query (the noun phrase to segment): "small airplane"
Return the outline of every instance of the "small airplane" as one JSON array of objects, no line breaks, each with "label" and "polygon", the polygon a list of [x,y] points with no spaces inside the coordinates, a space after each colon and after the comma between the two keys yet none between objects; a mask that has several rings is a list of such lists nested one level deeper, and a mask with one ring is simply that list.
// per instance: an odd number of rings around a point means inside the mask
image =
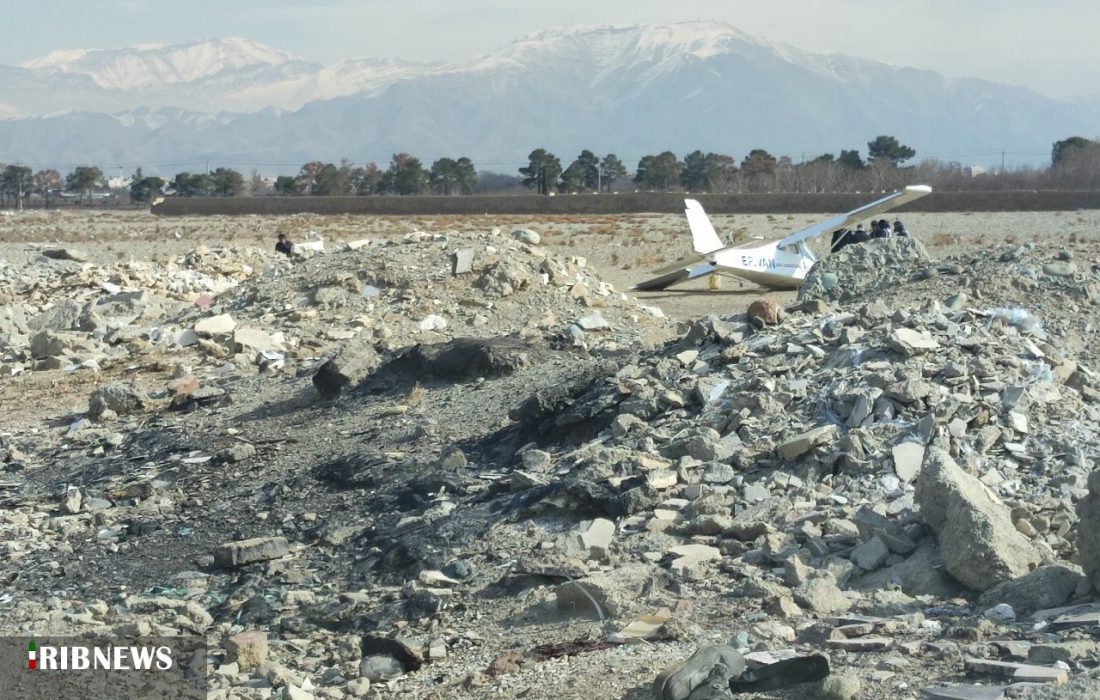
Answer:
[{"label": "small airplane", "polygon": [[657,277],[638,283],[633,289],[639,291],[661,290],[712,273],[723,273],[733,275],[763,286],[779,289],[798,289],[817,258],[807,245],[807,241],[826,233],[851,226],[860,221],[877,216],[899,206],[923,197],[931,192],[931,186],[915,185],[894,193],[844,214],[840,214],[775,241],[754,247],[724,246],[699,202],[693,199],[685,199],[685,210],[692,236],[694,249],[698,255],[654,271]]}]

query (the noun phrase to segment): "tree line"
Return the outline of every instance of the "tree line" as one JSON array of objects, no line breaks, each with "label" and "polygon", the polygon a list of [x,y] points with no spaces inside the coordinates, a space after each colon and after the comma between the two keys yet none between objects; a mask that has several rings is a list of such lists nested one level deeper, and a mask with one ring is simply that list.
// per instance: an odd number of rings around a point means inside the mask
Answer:
[{"label": "tree line", "polygon": [[[586,148],[565,167],[559,157],[542,147],[532,151],[516,176],[478,172],[470,157],[440,158],[427,167],[410,153],[395,153],[385,170],[374,163],[358,166],[345,159],[338,164],[316,161],[304,164],[296,175],[280,175],[271,182],[254,171],[249,179],[233,168],[220,167],[205,173],[178,172],[170,181],[158,176],[145,176],[140,167],[129,180],[129,197],[133,202],[148,202],[160,195],[230,197],[273,193],[286,196],[416,195],[420,194],[461,195],[519,187],[542,194],[597,193],[627,189],[705,193],[829,192],[884,191],[921,181],[941,190],[1100,189],[1100,141],[1075,136],[1053,143],[1050,166],[978,172],[959,163],[929,159],[907,166],[917,152],[893,136],[881,135],[868,142],[865,159],[857,149],[828,153],[796,163],[787,155],[775,156],[763,149],[753,149],[740,160],[726,154],[696,150],[681,157],[669,151],[642,156],[632,174],[615,153],[599,156]],[[79,166],[65,176],[52,169],[33,171],[29,166],[0,164],[0,206],[20,206],[33,195],[45,200],[65,193],[83,202],[105,186],[104,173],[96,166]]]}]

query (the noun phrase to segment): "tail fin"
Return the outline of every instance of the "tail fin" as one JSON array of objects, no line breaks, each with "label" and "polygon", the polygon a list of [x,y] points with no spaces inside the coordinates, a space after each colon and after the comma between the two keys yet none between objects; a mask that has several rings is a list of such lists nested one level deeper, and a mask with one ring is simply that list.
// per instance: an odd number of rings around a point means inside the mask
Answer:
[{"label": "tail fin", "polygon": [[699,202],[693,199],[685,199],[685,211],[693,239],[693,245],[696,252],[702,255],[715,251],[723,247],[722,243]]}]

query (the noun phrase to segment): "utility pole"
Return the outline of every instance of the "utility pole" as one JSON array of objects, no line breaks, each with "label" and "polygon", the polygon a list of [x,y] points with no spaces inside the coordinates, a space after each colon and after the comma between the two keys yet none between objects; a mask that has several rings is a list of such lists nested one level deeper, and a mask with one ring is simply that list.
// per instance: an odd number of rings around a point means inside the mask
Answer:
[{"label": "utility pole", "polygon": [[1003,175],[1005,171],[1005,152],[1003,149],[1001,152],[1001,164],[1000,173]]}]

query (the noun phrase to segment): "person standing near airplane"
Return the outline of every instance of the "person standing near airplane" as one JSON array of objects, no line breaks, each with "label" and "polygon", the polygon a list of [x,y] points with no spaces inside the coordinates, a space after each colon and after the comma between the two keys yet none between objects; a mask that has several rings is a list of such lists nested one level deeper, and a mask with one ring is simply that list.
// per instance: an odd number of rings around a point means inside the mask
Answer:
[{"label": "person standing near airplane", "polygon": [[842,228],[833,232],[831,241],[830,250],[835,253],[840,250],[851,242],[852,232],[846,228]]},{"label": "person standing near airplane", "polygon": [[852,235],[851,244],[864,243],[871,239],[868,232],[864,229],[864,225],[861,223],[857,225],[856,231]]}]

